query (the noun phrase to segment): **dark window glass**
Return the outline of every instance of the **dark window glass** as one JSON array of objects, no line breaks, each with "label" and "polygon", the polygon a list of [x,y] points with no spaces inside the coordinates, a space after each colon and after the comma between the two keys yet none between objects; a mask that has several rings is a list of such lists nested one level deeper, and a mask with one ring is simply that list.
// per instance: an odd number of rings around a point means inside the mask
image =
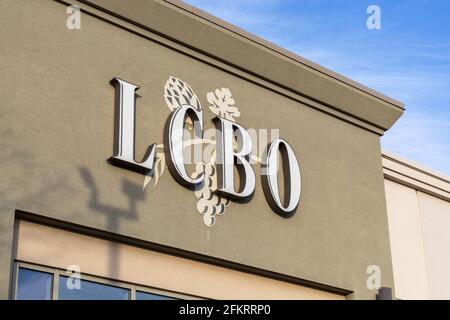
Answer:
[{"label": "dark window glass", "polygon": [[18,280],[17,287],[16,299],[21,300],[50,300],[52,295],[53,274],[24,268],[19,268]]},{"label": "dark window glass", "polygon": [[151,293],[139,291],[136,291],[136,300],[176,300],[175,298]]},{"label": "dark window glass", "polygon": [[74,279],[70,279],[66,276],[60,276],[59,285],[59,290],[58,295],[59,300],[128,300],[130,297],[130,290],[128,289],[113,286],[94,282],[85,280],[81,280],[80,290],[75,288],[71,289],[69,288],[72,287],[67,285],[67,281],[72,284],[73,280]]}]

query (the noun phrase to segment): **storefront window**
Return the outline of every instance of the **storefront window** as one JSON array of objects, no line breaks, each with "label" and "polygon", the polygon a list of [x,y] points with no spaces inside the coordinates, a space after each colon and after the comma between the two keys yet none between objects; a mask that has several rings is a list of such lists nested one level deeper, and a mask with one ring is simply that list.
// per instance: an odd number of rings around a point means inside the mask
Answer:
[{"label": "storefront window", "polygon": [[84,280],[80,280],[80,284],[79,288],[73,287],[67,283],[71,283],[71,279],[65,276],[60,276],[59,283],[59,287],[58,296],[59,300],[130,300],[130,290],[128,289],[118,287]]},{"label": "storefront window", "polygon": [[153,289],[103,278],[93,276],[81,275],[77,278],[64,275],[62,270],[43,266],[37,266],[28,263],[18,262],[17,269],[15,299],[20,300],[112,300],[172,300],[190,298],[188,295],[176,294],[174,298],[171,293],[158,289]]},{"label": "storefront window", "polygon": [[52,295],[53,274],[29,269],[25,268],[20,268],[19,270],[17,287],[16,300],[50,300]]},{"label": "storefront window", "polygon": [[175,298],[151,293],[139,291],[136,291],[136,300],[175,300]]}]

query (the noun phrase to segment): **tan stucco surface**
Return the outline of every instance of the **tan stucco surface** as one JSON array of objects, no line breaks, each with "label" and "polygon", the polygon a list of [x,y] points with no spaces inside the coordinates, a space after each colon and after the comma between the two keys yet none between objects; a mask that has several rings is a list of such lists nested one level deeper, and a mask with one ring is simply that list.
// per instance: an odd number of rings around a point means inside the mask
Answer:
[{"label": "tan stucco surface", "polygon": [[346,297],[271,279],[270,279],[173,256],[95,238],[27,222],[21,221],[18,231],[18,244],[16,257],[18,261],[24,261],[66,270],[69,263],[74,262],[79,267],[82,274],[90,274],[110,279],[162,289],[212,299],[224,299],[228,300],[239,299],[289,299],[342,300]]},{"label": "tan stucco surface", "polygon": [[[352,298],[375,298],[375,292],[366,288],[366,270],[369,265],[379,265],[382,271],[382,286],[393,287],[389,240],[379,142],[379,136],[368,131],[230,73],[84,13],[81,30],[68,30],[65,26],[67,15],[65,6],[55,1],[44,0],[39,2],[5,1],[0,2],[0,40],[3,44],[0,53],[0,64],[2,80],[0,114],[2,165],[0,172],[0,202],[6,230],[12,230],[12,219],[15,210],[30,212],[118,234],[194,252],[352,291]],[[149,143],[162,143],[164,123],[170,112],[163,99],[163,85],[171,75],[187,81],[198,95],[205,108],[205,127],[212,127],[208,120],[214,116],[207,108],[206,92],[225,87],[230,89],[241,112],[239,123],[248,128],[280,128],[280,135],[290,143],[298,156],[302,172],[302,198],[297,214],[290,219],[284,219],[273,213],[266,203],[258,176],[256,193],[252,201],[246,204],[232,203],[213,228],[206,227],[196,209],[196,199],[193,193],[177,184],[168,173],[163,175],[155,189],[142,191],[144,176],[109,165],[105,161],[113,154],[114,90],[109,81],[115,76],[140,85],[137,118],[137,158],[141,158]],[[12,232],[8,231],[8,236],[2,243],[2,254],[8,262],[12,244]],[[9,283],[9,266],[5,262],[1,267],[1,283]],[[4,286],[1,297],[7,297],[8,289]]]},{"label": "tan stucco surface", "polygon": [[167,35],[177,41],[187,44],[229,63],[237,66],[296,92],[311,97],[364,121],[369,124],[384,130],[389,129],[401,115],[403,110],[403,104],[393,99],[389,98],[306,60],[259,39],[247,33],[243,33],[235,27],[230,27],[216,18],[206,15],[198,10],[190,10],[188,6],[178,1],[170,1],[158,0],[154,1],[128,0],[126,7],[121,0],[83,0],[79,2],[94,5],[105,9],[145,27]]}]

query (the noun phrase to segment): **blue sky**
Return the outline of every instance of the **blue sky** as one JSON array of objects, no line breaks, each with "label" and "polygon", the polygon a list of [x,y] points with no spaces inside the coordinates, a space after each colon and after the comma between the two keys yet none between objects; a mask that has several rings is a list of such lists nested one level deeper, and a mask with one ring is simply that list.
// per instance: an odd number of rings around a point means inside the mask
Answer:
[{"label": "blue sky", "polygon": [[[434,170],[450,176],[450,1],[438,0],[388,0],[384,1],[346,0],[187,0],[186,2],[313,61],[405,103],[406,113],[382,139],[382,149],[407,158]],[[381,10],[381,30],[369,30],[366,26],[367,15],[366,10],[370,4],[378,5]]]}]

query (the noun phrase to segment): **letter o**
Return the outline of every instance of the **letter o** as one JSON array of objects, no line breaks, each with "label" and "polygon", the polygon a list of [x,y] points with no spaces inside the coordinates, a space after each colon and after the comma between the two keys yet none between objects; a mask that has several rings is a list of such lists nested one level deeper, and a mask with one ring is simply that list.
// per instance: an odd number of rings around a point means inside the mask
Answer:
[{"label": "letter o", "polygon": [[[266,152],[264,154],[262,162],[263,166],[261,174],[263,189],[267,202],[274,212],[285,218],[289,218],[293,216],[299,204],[301,191],[301,176],[298,162],[294,152],[290,145],[284,139],[277,139],[268,145]],[[280,198],[278,183],[278,153],[280,152],[283,163],[284,172],[285,198],[283,202]]]}]

